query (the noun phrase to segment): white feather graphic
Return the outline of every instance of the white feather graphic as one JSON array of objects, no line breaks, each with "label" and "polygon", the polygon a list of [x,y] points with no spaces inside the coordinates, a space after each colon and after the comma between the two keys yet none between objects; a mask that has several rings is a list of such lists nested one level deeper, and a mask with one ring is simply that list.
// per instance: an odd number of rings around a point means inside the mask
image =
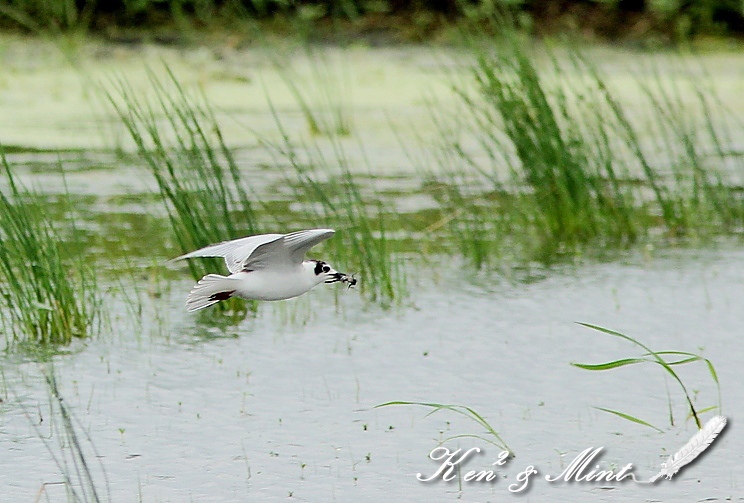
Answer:
[{"label": "white feather graphic", "polygon": [[725,426],[727,422],[726,418],[722,416],[715,416],[708,421],[703,428],[698,431],[687,443],[687,444],[678,451],[674,455],[669,457],[667,461],[661,465],[661,471],[648,481],[653,482],[662,476],[666,476],[667,479],[671,479],[683,466],[691,462],[709,446],[715,439]]}]

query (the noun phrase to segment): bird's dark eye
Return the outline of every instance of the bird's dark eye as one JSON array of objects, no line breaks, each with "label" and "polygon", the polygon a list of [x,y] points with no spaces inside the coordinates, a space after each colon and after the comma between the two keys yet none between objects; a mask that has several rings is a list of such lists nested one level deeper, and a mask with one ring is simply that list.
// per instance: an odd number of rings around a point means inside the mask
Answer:
[{"label": "bird's dark eye", "polygon": [[326,265],[326,266],[323,267],[323,272],[327,272],[326,273],[330,271],[330,267]]}]

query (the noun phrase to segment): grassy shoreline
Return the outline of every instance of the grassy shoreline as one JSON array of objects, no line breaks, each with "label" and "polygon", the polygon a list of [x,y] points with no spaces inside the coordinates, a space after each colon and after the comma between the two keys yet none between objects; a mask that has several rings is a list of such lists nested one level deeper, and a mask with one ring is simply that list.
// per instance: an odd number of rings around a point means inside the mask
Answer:
[{"label": "grassy shoreline", "polygon": [[490,22],[494,15],[512,18],[526,32],[538,37],[567,35],[592,40],[611,40],[651,46],[672,45],[707,37],[742,37],[744,33],[744,8],[734,0],[714,0],[706,2],[601,2],[525,0],[520,2],[508,0],[457,2],[418,2],[411,4],[384,0],[371,2],[358,0],[297,1],[215,0],[124,0],[103,3],[92,0],[13,0],[0,7],[0,29],[44,34],[91,33],[120,43],[131,43],[145,39],[168,44],[188,43],[221,33],[250,40],[271,34],[283,37],[294,36],[318,42],[352,40],[363,41],[377,45],[412,41],[425,42],[457,39],[452,33],[464,27],[492,28]]}]

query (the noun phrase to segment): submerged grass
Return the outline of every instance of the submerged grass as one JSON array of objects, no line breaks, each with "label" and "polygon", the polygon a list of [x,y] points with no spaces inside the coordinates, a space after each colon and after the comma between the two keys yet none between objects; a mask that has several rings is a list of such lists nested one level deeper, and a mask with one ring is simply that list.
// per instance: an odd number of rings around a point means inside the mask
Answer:
[{"label": "submerged grass", "polygon": [[[578,324],[609,335],[621,338],[647,351],[638,357],[624,358],[601,364],[589,364],[571,363],[571,365],[587,370],[596,371],[609,370],[641,363],[652,363],[661,366],[678,384],[681,389],[687,403],[690,415],[694,420],[698,428],[702,428],[699,416],[702,412],[717,408],[720,412],[722,406],[721,401],[720,385],[716,371],[711,361],[699,355],[687,352],[675,351],[654,351],[642,343],[631,337],[612,330],[584,323]],[[712,379],[716,386],[718,397],[718,405],[702,410],[696,409],[687,388],[673,367],[696,362],[703,362],[706,366]],[[609,409],[597,407],[598,409],[618,416],[633,422],[647,426],[662,432],[660,428],[629,414]],[[669,411],[670,424],[675,425],[670,402]]]},{"label": "submerged grass", "polygon": [[447,410],[463,416],[476,423],[484,429],[487,436],[476,434],[460,434],[449,437],[442,441],[441,443],[454,439],[461,438],[476,438],[487,442],[500,448],[510,452],[513,457],[513,451],[508,447],[501,437],[485,418],[470,407],[459,405],[419,402],[399,401],[391,401],[373,407],[378,408],[396,405],[413,405],[426,407],[432,409],[427,415],[431,415],[438,412]]},{"label": "submerged grass", "polygon": [[102,301],[93,270],[82,255],[75,256],[65,252],[69,246],[65,239],[75,239],[74,218],[68,212],[63,229],[49,220],[42,200],[33,192],[21,187],[13,175],[11,167],[0,146],[0,163],[7,187],[0,194],[0,234],[2,242],[0,249],[0,293],[4,299],[0,314],[7,347],[18,344],[68,344],[75,338],[84,338],[100,330]]},{"label": "submerged grass", "polygon": [[[41,421],[33,417],[21,400],[19,400],[22,410],[30,425],[44,445],[63,478],[63,482],[48,482],[41,485],[34,501],[40,501],[43,493],[50,502],[51,487],[62,485],[65,491],[66,500],[76,503],[98,503],[102,501],[112,501],[108,476],[101,461],[102,456],[97,452],[90,436],[86,433],[86,429],[74,415],[66,403],[58,386],[54,368],[51,362],[47,362],[42,369],[49,394],[49,433],[41,431]],[[53,437],[57,439],[58,445],[54,446],[51,441]]]}]

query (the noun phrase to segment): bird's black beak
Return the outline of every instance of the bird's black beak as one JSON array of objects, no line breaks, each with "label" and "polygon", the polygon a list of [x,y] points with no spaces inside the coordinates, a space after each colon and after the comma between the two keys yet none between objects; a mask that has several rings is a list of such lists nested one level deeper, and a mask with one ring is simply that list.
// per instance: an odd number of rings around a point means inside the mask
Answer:
[{"label": "bird's black beak", "polygon": [[343,281],[346,276],[346,275],[342,273],[337,272],[330,276],[332,277],[324,282],[327,283],[333,283],[341,281]]},{"label": "bird's black beak", "polygon": [[349,288],[357,284],[357,280],[354,276],[350,276],[346,274],[337,272],[333,275],[331,279],[325,281],[325,283],[329,283],[340,282],[348,283]]}]

